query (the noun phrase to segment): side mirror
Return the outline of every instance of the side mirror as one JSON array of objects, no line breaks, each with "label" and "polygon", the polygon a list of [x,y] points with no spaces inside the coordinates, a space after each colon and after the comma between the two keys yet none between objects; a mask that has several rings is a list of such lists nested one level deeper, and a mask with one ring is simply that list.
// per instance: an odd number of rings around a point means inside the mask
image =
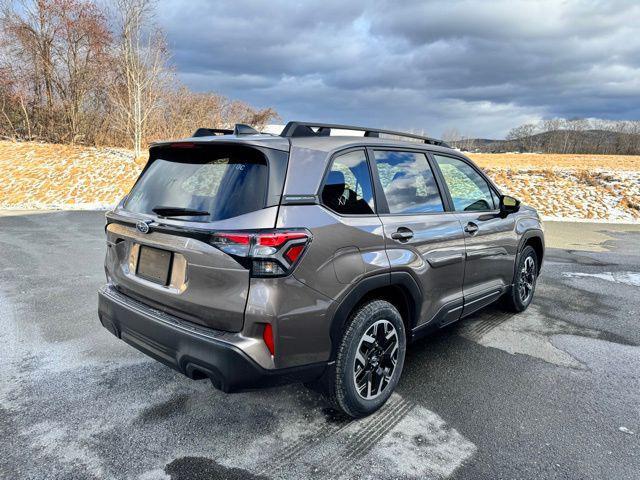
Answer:
[{"label": "side mirror", "polygon": [[515,198],[508,195],[502,195],[500,198],[500,203],[499,208],[501,216],[506,217],[508,214],[517,212],[520,208],[520,201]]}]

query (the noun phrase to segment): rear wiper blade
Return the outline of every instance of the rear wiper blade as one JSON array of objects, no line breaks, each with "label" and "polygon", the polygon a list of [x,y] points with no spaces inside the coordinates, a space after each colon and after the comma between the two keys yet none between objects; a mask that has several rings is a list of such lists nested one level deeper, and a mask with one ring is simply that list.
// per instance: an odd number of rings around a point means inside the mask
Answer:
[{"label": "rear wiper blade", "polygon": [[187,216],[206,216],[211,214],[207,211],[180,207],[160,206],[156,206],[151,210],[156,214],[164,217]]}]

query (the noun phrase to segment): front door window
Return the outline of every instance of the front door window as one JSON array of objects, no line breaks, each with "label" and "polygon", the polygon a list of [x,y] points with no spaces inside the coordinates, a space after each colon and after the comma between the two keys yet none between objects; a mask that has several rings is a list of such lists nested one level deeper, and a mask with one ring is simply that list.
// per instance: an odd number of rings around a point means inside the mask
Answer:
[{"label": "front door window", "polygon": [[494,202],[490,187],[483,177],[468,164],[462,160],[444,156],[434,155],[436,161],[443,175],[452,199],[455,210],[460,212],[489,211],[499,207]]}]

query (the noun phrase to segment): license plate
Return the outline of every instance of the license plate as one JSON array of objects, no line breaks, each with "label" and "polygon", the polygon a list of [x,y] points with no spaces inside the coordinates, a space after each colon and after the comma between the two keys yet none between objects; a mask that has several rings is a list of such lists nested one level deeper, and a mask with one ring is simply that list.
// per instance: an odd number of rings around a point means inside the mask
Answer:
[{"label": "license plate", "polygon": [[171,252],[150,247],[145,246],[141,246],[139,252],[139,256],[136,274],[145,279],[163,285],[167,285],[169,280],[169,276],[172,256]]}]

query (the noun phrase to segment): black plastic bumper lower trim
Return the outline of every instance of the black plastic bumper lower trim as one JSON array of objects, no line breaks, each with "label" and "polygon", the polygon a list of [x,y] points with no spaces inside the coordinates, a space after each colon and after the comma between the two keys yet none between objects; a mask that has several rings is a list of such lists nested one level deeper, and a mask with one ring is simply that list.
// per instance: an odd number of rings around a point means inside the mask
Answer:
[{"label": "black plastic bumper lower trim", "polygon": [[325,363],[306,365],[292,368],[269,370],[261,367],[238,347],[221,339],[228,333],[194,325],[147,306],[122,294],[108,284],[99,290],[99,317],[103,326],[116,336],[151,357],[192,378],[209,377],[216,388],[228,393],[255,389],[292,383],[313,381],[321,376],[326,367]]}]

